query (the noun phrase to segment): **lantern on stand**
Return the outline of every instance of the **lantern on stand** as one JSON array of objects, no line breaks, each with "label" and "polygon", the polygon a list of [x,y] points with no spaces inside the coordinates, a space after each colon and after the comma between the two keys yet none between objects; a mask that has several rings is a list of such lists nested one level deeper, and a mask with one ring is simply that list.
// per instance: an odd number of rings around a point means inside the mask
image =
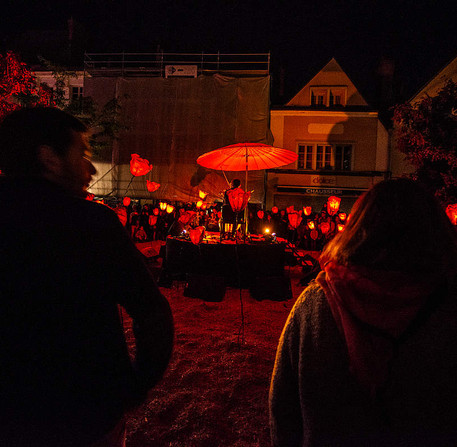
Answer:
[{"label": "lantern on stand", "polygon": [[448,217],[453,225],[457,225],[457,204],[449,204],[446,209],[446,213]]},{"label": "lantern on stand", "polygon": [[133,176],[140,176],[144,175],[148,173],[152,170],[152,166],[149,162],[148,160],[140,158],[141,157],[137,154],[131,154],[130,167],[130,172],[131,172]]},{"label": "lantern on stand", "polygon": [[167,208],[167,203],[165,202],[160,202],[159,206],[160,210],[165,211]]},{"label": "lantern on stand", "polygon": [[314,221],[309,221],[307,224],[309,229],[312,230],[316,229],[315,228],[315,224]]},{"label": "lantern on stand", "polygon": [[289,226],[294,230],[296,230],[300,224],[302,219],[300,215],[297,211],[293,211],[288,213]]},{"label": "lantern on stand", "polygon": [[325,235],[326,234],[329,232],[331,227],[330,226],[329,222],[322,222],[320,225],[320,229],[321,233]]},{"label": "lantern on stand", "polygon": [[147,180],[146,181],[146,185],[148,192],[154,192],[159,189],[160,185],[159,183],[154,182]]},{"label": "lantern on stand", "polygon": [[345,226],[346,225],[340,224],[337,225],[338,232],[342,232],[344,230]]},{"label": "lantern on stand", "polygon": [[328,198],[327,205],[327,210],[329,215],[335,215],[338,211],[340,206],[341,198],[334,196],[332,196]]},{"label": "lantern on stand", "polygon": [[252,192],[246,192],[239,188],[227,190],[227,194],[232,210],[236,213],[243,211],[246,207]]},{"label": "lantern on stand", "polygon": [[310,216],[312,212],[312,208],[311,206],[307,206],[303,208],[303,209],[305,216]]},{"label": "lantern on stand", "polygon": [[167,205],[166,206],[166,211],[169,215],[170,214],[174,211],[175,207],[169,204]]},{"label": "lantern on stand", "polygon": [[199,226],[194,229],[190,229],[189,232],[189,236],[193,244],[198,245],[203,241],[205,232],[205,227],[201,226]]}]

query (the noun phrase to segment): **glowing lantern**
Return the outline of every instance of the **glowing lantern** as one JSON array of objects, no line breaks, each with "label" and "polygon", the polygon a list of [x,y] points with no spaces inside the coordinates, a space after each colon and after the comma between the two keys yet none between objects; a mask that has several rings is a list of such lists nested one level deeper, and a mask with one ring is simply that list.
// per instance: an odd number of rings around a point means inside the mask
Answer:
[{"label": "glowing lantern", "polygon": [[204,201],[200,200],[198,201],[197,201],[196,205],[197,209],[200,209],[202,207],[203,203],[203,202]]},{"label": "glowing lantern", "polygon": [[150,215],[148,221],[149,225],[152,226],[156,225],[158,217],[156,216],[158,215]]},{"label": "glowing lantern", "polygon": [[310,235],[311,239],[315,240],[317,239],[319,235],[317,230],[313,229],[310,233]]},{"label": "glowing lantern", "polygon": [[279,210],[277,206],[273,206],[271,210],[273,214],[277,214]]},{"label": "glowing lantern", "polygon": [[310,206],[308,206],[303,208],[304,213],[306,216],[310,216],[312,212],[312,207]]},{"label": "glowing lantern", "polygon": [[95,200],[94,199],[94,194],[90,193],[87,193],[86,198],[86,200],[91,201]]},{"label": "glowing lantern", "polygon": [[195,245],[199,245],[203,240],[205,232],[205,228],[203,226],[199,226],[194,229],[190,229],[189,231],[189,235],[191,240]]},{"label": "glowing lantern", "polygon": [[294,207],[293,205],[288,207],[287,206],[286,211],[288,214],[293,213],[295,212]]},{"label": "glowing lantern", "polygon": [[320,229],[322,233],[323,234],[327,234],[330,230],[330,224],[327,222],[322,222],[320,225]]},{"label": "glowing lantern", "polygon": [[141,176],[146,174],[151,171],[152,167],[152,165],[150,165],[148,160],[140,158],[141,157],[137,154],[131,154],[130,167],[130,172],[135,176]]},{"label": "glowing lantern", "polygon": [[125,226],[127,223],[127,212],[125,208],[121,206],[119,206],[114,209],[122,225]]},{"label": "glowing lantern", "polygon": [[158,216],[159,212],[159,209],[158,208],[154,208],[153,210],[153,214],[156,216]]},{"label": "glowing lantern", "polygon": [[446,213],[450,220],[453,225],[457,225],[457,204],[449,204],[446,209]]},{"label": "glowing lantern", "polygon": [[170,205],[166,205],[166,211],[169,215],[170,214],[174,211],[174,206]]},{"label": "glowing lantern", "polygon": [[232,210],[236,213],[243,211],[247,205],[252,192],[245,192],[240,188],[236,188],[234,189],[227,190],[227,194]]},{"label": "glowing lantern", "polygon": [[200,190],[199,193],[199,195],[200,199],[205,200],[206,197],[208,193],[205,192]]},{"label": "glowing lantern", "polygon": [[159,183],[154,182],[147,180],[146,182],[147,190],[152,193],[153,192],[159,189],[160,185]]},{"label": "glowing lantern", "polygon": [[302,219],[298,212],[292,212],[288,214],[289,224],[292,229],[297,229],[300,224]]},{"label": "glowing lantern", "polygon": [[345,221],[347,217],[347,214],[345,213],[339,213],[338,216],[341,221]]},{"label": "glowing lantern", "polygon": [[163,202],[160,202],[159,204],[160,210],[164,211],[165,210],[167,209],[167,203]]},{"label": "glowing lantern", "polygon": [[264,212],[263,210],[259,210],[258,212],[257,210],[257,216],[261,221],[264,217]]},{"label": "glowing lantern", "polygon": [[307,227],[311,230],[314,230],[315,229],[315,225],[314,221],[309,221],[307,225],[309,226]]},{"label": "glowing lantern", "polygon": [[330,215],[334,215],[338,212],[341,200],[341,198],[334,196],[332,196],[328,198],[327,205],[327,210]]},{"label": "glowing lantern", "polygon": [[123,198],[123,204],[126,208],[127,207],[130,205],[131,201],[130,197],[127,196]]},{"label": "glowing lantern", "polygon": [[341,232],[344,230],[345,226],[346,225],[340,224],[338,224],[337,227],[338,231]]},{"label": "glowing lantern", "polygon": [[207,208],[207,203],[203,202],[205,203],[202,203],[201,209],[204,210],[208,209]]}]

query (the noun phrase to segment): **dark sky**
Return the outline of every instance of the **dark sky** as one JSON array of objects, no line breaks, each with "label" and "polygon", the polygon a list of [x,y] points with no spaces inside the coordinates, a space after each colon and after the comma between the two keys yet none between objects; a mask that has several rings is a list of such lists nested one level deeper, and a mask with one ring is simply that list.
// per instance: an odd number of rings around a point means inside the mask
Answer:
[{"label": "dark sky", "polygon": [[88,52],[154,52],[158,45],[166,52],[271,52],[274,82],[278,87],[279,67],[285,69],[285,89],[284,100],[288,100],[321,68],[334,56],[361,91],[372,101],[376,97],[377,68],[382,57],[392,59],[395,64],[395,98],[407,99],[451,59],[457,56],[457,2],[415,0],[411,1],[391,0],[379,1],[293,0],[289,1],[253,0],[196,0],[190,1],[168,0],[131,1],[97,0],[40,0],[11,0],[3,7],[0,22],[1,52],[16,46],[26,53],[25,46],[30,45],[36,52],[36,34],[23,35],[30,30],[59,30],[65,35],[68,17],[73,16],[80,46],[75,44],[75,54],[84,50]]}]

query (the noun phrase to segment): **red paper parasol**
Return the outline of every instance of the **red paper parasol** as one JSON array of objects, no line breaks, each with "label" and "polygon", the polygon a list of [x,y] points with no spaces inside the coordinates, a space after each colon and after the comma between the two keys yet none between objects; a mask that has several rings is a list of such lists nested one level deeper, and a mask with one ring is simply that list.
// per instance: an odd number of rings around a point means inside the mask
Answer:
[{"label": "red paper parasol", "polygon": [[292,163],[297,160],[298,155],[294,152],[286,149],[278,148],[269,145],[258,143],[239,143],[211,151],[202,155],[197,159],[197,163],[207,168],[226,171],[245,171],[269,169],[286,165]]}]

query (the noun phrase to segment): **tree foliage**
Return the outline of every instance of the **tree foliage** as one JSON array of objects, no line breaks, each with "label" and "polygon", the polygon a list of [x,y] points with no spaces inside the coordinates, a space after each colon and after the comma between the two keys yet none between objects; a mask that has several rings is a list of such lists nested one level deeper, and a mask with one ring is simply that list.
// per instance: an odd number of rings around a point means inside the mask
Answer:
[{"label": "tree foliage", "polygon": [[434,97],[427,97],[415,104],[406,103],[396,107],[394,113],[394,119],[398,149],[406,155],[406,159],[415,167],[414,177],[426,184],[444,204],[457,202],[457,84],[450,80],[441,91]]},{"label": "tree foliage", "polygon": [[11,112],[22,107],[42,105],[50,106],[54,104],[52,97],[52,90],[42,85],[38,86],[35,77],[25,63],[21,62],[18,56],[14,52],[9,52],[4,56],[0,54],[0,121],[6,115]]}]

